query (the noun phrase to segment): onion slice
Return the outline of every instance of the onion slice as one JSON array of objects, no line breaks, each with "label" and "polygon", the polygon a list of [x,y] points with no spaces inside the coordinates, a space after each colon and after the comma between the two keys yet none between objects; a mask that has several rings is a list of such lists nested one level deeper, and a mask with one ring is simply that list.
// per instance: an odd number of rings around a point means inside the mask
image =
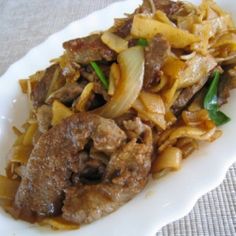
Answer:
[{"label": "onion slice", "polygon": [[121,78],[118,84],[114,94],[109,102],[104,105],[104,106],[100,108],[95,110],[94,112],[104,117],[110,118],[114,118],[119,116],[126,112],[133,104],[138,96],[141,90],[143,84],[144,72],[144,52],[142,46],[136,46],[128,49],[124,51],[119,54],[117,60],[119,64],[121,72]]}]

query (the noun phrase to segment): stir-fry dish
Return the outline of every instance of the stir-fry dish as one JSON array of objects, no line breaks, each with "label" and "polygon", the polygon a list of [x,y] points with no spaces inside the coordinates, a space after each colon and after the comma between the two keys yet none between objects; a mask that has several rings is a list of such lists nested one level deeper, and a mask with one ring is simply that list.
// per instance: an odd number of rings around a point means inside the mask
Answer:
[{"label": "stir-fry dish", "polygon": [[150,176],[157,179],[170,171],[180,169],[183,160],[196,150],[202,141],[212,142],[221,136],[222,132],[217,128],[231,119],[221,111],[221,105],[227,102],[230,90],[236,86],[236,29],[229,14],[225,12],[212,0],[205,0],[198,6],[183,2],[173,2],[169,0],[145,0],[134,12],[121,19],[116,19],[114,25],[106,31],[75,39],[63,43],[64,53],[61,57],[52,60],[49,67],[19,81],[22,90],[28,97],[30,108],[30,116],[22,127],[13,129],[17,137],[9,156],[9,163],[6,169],[6,176],[0,176],[0,202],[4,209],[15,218],[34,223],[46,224],[58,229],[73,229],[96,220],[116,210],[143,190]]}]

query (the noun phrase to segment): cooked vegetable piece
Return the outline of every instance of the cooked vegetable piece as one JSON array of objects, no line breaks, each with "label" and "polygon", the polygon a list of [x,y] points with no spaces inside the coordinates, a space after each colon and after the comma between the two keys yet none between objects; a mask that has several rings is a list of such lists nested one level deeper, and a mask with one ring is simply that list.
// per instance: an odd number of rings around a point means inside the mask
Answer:
[{"label": "cooked vegetable piece", "polygon": [[100,80],[105,89],[108,89],[108,81],[102,70],[96,62],[92,62],[90,63],[95,72]]},{"label": "cooked vegetable piece", "polygon": [[161,114],[165,114],[165,106],[162,99],[160,95],[148,92],[142,91],[140,94],[140,98],[142,102],[145,106],[150,112],[153,112]]},{"label": "cooked vegetable piece", "polygon": [[148,46],[148,41],[145,39],[144,38],[140,38],[139,40],[138,38],[137,45],[145,47]]},{"label": "cooked vegetable piece", "polygon": [[120,37],[115,34],[108,31],[107,31],[102,34],[101,39],[107,46],[118,53],[119,53],[128,48],[128,41]]},{"label": "cooked vegetable piece", "polygon": [[108,94],[110,95],[114,95],[115,91],[116,88],[120,79],[121,75],[120,69],[118,64],[117,63],[113,63],[111,66],[109,77],[109,83]]},{"label": "cooked vegetable piece", "polygon": [[135,46],[128,49],[122,52],[118,56],[118,62],[120,67],[121,73],[121,79],[119,82],[115,92],[110,101],[102,107],[96,110],[95,112],[105,117],[109,118],[113,118],[121,115],[127,111],[133,104],[138,96],[141,90],[143,84],[144,70],[144,53],[143,48],[139,46]]},{"label": "cooked vegetable piece", "polygon": [[4,176],[0,175],[0,199],[3,200],[13,200],[15,196],[15,194],[17,190],[19,185],[19,181],[15,180],[12,180]]},{"label": "cooked vegetable piece", "polygon": [[132,35],[138,38],[148,38],[146,39],[152,38],[157,34],[159,33],[163,35],[170,43],[174,48],[183,48],[197,41],[198,41],[198,37],[188,32],[169,25],[158,21],[149,17],[141,15],[135,15],[134,18],[132,27],[131,32]]},{"label": "cooked vegetable piece", "polygon": [[162,130],[166,129],[166,124],[165,115],[160,113],[152,112],[148,110],[147,109],[142,102],[140,98],[138,98],[134,103],[132,106],[138,113],[138,114],[143,120],[150,121],[159,128],[164,129]]},{"label": "cooked vegetable piece", "polygon": [[203,104],[205,109],[210,110],[216,110],[218,109],[217,96],[217,92],[220,76],[219,72],[217,71],[216,70],[213,76],[214,77],[209,88],[207,93],[204,99],[204,104]]},{"label": "cooked vegetable piece", "polygon": [[218,103],[217,92],[219,83],[220,75],[218,71],[215,71],[213,77],[214,75],[214,77],[211,83],[208,91],[204,99],[204,108],[208,110],[210,118],[214,121],[214,123],[218,126],[222,125],[230,121],[230,118],[222,112],[218,110],[219,108]]},{"label": "cooked vegetable piece", "polygon": [[220,111],[214,110],[209,110],[209,113],[210,117],[214,122],[217,126],[223,125],[224,124],[230,121],[231,120],[227,115]]},{"label": "cooked vegetable piece", "polygon": [[83,90],[79,98],[77,103],[76,103],[75,107],[77,111],[85,111],[86,105],[90,98],[94,87],[94,83],[91,82],[87,84]]},{"label": "cooked vegetable piece", "polygon": [[67,107],[63,104],[56,100],[53,102],[52,109],[53,116],[52,119],[52,124],[53,126],[59,123],[64,119],[74,114],[73,113],[73,112]]}]

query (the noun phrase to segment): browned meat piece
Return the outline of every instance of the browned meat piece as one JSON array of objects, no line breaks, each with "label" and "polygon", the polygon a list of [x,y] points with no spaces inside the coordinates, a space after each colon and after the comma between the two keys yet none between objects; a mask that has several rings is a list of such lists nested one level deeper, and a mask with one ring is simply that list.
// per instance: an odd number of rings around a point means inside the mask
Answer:
[{"label": "browned meat piece", "polygon": [[113,120],[105,119],[96,115],[84,113],[79,113],[68,118],[58,125],[53,127],[46,133],[42,135],[33,150],[28,161],[26,174],[22,180],[14,201],[15,208],[21,218],[28,219],[29,216],[37,215],[38,216],[45,216],[56,215],[60,213],[64,196],[63,190],[71,185],[70,179],[73,174],[73,171],[79,171],[81,160],[81,151],[86,150],[88,145],[94,147],[95,149],[105,153],[111,153],[116,151],[123,143],[126,139],[126,135],[116,124]]},{"label": "browned meat piece", "polygon": [[177,1],[178,2],[167,0],[144,0],[143,3],[137,11],[137,12],[142,13],[150,13],[154,11],[160,10],[166,13],[169,18],[171,19],[175,14],[179,12],[183,5],[181,2]]},{"label": "browned meat piece", "polygon": [[47,98],[46,103],[51,104],[52,104],[54,100],[58,100],[63,103],[71,103],[75,99],[82,93],[84,86],[83,84],[79,84],[75,82],[73,83],[68,83],[64,86],[58,90],[57,90],[54,92]]},{"label": "browned meat piece", "polygon": [[178,2],[167,0],[153,0],[154,4],[155,4],[156,10],[161,10],[166,13],[169,18],[170,18],[180,10],[183,4],[181,2],[177,1]]},{"label": "browned meat piece", "polygon": [[[100,184],[87,186],[85,185],[79,185],[75,187],[69,187],[66,191],[66,197],[62,211],[63,211],[63,217],[68,221],[80,224],[86,224],[98,219],[112,212],[131,199],[144,188],[147,182],[149,173],[151,166],[151,159],[152,147],[151,143],[137,143],[135,139],[133,139],[119,150],[113,154],[107,168],[107,173],[104,182]],[[150,128],[147,132],[151,135]]]},{"label": "browned meat piece", "polygon": [[157,35],[150,41],[148,46],[146,47],[145,48],[145,65],[144,84],[144,88],[148,88],[152,85],[158,83],[159,79],[159,77],[160,69],[170,51],[170,46],[168,42],[160,35]]},{"label": "browned meat piece", "polygon": [[38,107],[42,105],[43,105],[48,93],[53,77],[54,74],[58,67],[59,66],[55,64],[46,69],[44,74],[40,81],[36,84],[32,91],[31,96],[33,103],[34,107]]},{"label": "browned meat piece", "polygon": [[74,59],[77,63],[82,64],[88,64],[92,61],[99,61],[103,60],[107,61],[111,61],[116,59],[116,53],[105,45],[101,40],[101,36],[98,34],[94,34],[89,36],[68,41],[64,43],[63,42],[63,46],[67,51]]},{"label": "browned meat piece", "polygon": [[218,103],[220,106],[226,103],[227,103],[228,99],[230,95],[230,90],[236,88],[236,68],[232,68],[224,73],[220,80],[218,94]]},{"label": "browned meat piece", "polygon": [[80,69],[80,73],[83,78],[90,82],[94,82],[99,80],[95,72],[90,66],[85,66],[87,67],[83,67]]},{"label": "browned meat piece", "polygon": [[97,159],[93,159],[94,155],[91,155],[91,151],[90,149],[90,153],[83,151],[79,153],[79,164],[74,165],[72,169],[73,173],[71,177],[72,184],[83,183],[97,183],[101,181],[105,174],[105,168],[106,166],[101,160]]},{"label": "browned meat piece", "polygon": [[136,139],[140,138],[140,135],[146,130],[147,126],[143,124],[140,118],[138,117],[137,117],[133,120],[124,120],[123,123],[124,127],[129,138],[136,138]]},{"label": "browned meat piece", "polygon": [[[100,80],[96,74],[96,73],[92,67],[91,65],[87,65],[80,68],[80,73],[83,78],[90,82],[99,82],[100,84]],[[110,63],[104,64],[106,63],[99,63],[99,66],[103,72],[106,77],[109,78],[110,69],[111,65]]]},{"label": "browned meat piece", "polygon": [[100,84],[102,83],[95,83],[94,86],[94,92],[97,94],[103,95],[102,96],[106,102],[107,101],[110,99],[110,98],[108,94],[106,89]]},{"label": "browned meat piece", "polygon": [[51,126],[52,114],[52,110],[50,106],[46,105],[43,105],[37,109],[36,117],[37,117],[38,124],[38,128],[41,133],[44,133],[48,131],[48,130]]},{"label": "browned meat piece", "polygon": [[33,104],[34,107],[37,108],[44,104],[49,94],[56,90],[60,88],[65,84],[66,80],[65,75],[64,77],[63,72],[58,64],[54,64],[45,70],[44,74],[40,80],[33,88],[31,93],[31,97]]},{"label": "browned meat piece", "polygon": [[123,19],[123,21],[114,31],[115,34],[123,38],[126,38],[130,33],[132,25],[133,19],[132,15],[131,17]]},{"label": "browned meat piece", "polygon": [[172,107],[174,114],[177,114],[188,105],[191,101],[191,100],[198,91],[200,91],[207,81],[208,79],[208,75],[204,77],[200,82],[193,85],[189,87],[182,90],[182,91],[175,102],[174,103]]}]

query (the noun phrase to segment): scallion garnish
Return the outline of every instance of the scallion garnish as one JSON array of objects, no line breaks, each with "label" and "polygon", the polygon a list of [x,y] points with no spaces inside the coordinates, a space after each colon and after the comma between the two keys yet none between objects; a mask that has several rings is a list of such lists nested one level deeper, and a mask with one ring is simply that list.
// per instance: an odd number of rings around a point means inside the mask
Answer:
[{"label": "scallion garnish", "polygon": [[139,40],[138,38],[137,45],[145,47],[148,46],[148,41],[146,39],[140,38]]},{"label": "scallion garnish", "polygon": [[105,89],[108,89],[108,81],[102,70],[96,62],[92,62],[90,63],[96,74],[100,80]]},{"label": "scallion garnish", "polygon": [[205,109],[208,110],[209,115],[212,121],[218,126],[222,125],[230,121],[230,118],[226,115],[223,112],[219,111],[218,100],[217,94],[220,76],[219,71],[215,71],[213,75],[213,79],[207,92],[204,99],[204,104],[203,104]]}]

